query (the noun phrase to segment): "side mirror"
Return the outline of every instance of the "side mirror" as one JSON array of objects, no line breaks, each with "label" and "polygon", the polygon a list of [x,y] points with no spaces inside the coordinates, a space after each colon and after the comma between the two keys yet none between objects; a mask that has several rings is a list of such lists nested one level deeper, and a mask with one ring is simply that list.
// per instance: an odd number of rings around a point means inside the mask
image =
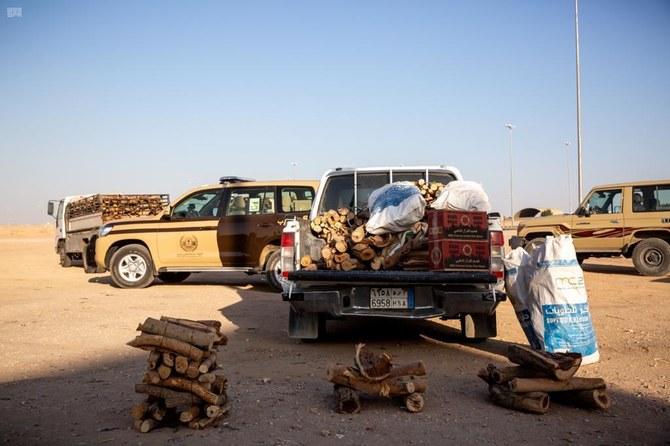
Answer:
[{"label": "side mirror", "polygon": [[48,215],[49,215],[55,218],[54,211],[54,204],[51,200],[50,202],[49,200],[47,210]]},{"label": "side mirror", "polygon": [[161,220],[170,220],[171,218],[171,206],[165,206],[163,209],[161,217]]},{"label": "side mirror", "polygon": [[587,204],[580,208],[579,207],[578,213],[577,211],[578,216],[588,217],[591,215],[590,208],[589,204],[587,202]]}]

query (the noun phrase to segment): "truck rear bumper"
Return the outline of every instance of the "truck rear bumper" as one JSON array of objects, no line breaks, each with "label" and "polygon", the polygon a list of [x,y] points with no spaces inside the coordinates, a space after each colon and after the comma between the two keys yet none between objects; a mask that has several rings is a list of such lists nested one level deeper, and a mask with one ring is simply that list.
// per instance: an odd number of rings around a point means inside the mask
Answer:
[{"label": "truck rear bumper", "polygon": [[506,294],[496,291],[493,287],[482,290],[452,290],[429,286],[412,286],[413,302],[410,309],[376,309],[370,307],[370,286],[358,286],[331,290],[308,290],[290,291],[282,293],[283,300],[289,302],[296,312],[317,313],[329,314],[331,317],[360,316],[411,319],[424,319],[438,317],[447,319],[456,318],[463,314],[481,313],[493,315],[499,302],[506,300]]}]

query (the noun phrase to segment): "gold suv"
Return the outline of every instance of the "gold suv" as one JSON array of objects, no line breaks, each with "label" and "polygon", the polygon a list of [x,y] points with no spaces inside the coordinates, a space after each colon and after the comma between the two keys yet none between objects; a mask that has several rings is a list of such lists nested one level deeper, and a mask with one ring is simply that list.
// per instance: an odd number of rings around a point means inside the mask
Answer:
[{"label": "gold suv", "polygon": [[281,291],[279,264],[280,245],[284,219],[291,217],[300,217],[308,215],[318,185],[317,181],[257,181],[235,177],[222,177],[217,185],[196,188],[179,197],[158,216],[110,222],[101,227],[86,248],[85,267],[87,272],[110,271],[113,282],[121,288],[139,288],[149,286],[156,277],[165,282],[174,283],[184,281],[191,273],[238,271],[249,273],[265,273],[270,286],[277,291]]},{"label": "gold suv", "polygon": [[557,216],[538,217],[525,219],[517,226],[517,237],[512,237],[511,247],[522,246],[531,251],[538,243],[544,243],[544,238],[549,235],[571,234],[580,262],[587,257],[623,256],[632,259],[637,271],[643,275],[652,276],[661,276],[670,273],[670,180],[660,181],[623,183],[594,187],[573,214]]}]

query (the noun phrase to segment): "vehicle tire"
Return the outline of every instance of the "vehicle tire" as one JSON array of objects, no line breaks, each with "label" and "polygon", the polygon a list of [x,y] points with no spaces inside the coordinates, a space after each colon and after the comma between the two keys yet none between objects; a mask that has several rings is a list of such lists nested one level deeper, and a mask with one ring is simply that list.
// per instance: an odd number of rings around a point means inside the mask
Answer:
[{"label": "vehicle tire", "polygon": [[266,263],[265,268],[266,278],[269,285],[273,291],[279,292],[283,291],[281,283],[281,278],[280,257],[281,251],[278,249],[270,254]]},{"label": "vehicle tire", "polygon": [[61,251],[60,256],[60,265],[67,268],[72,266],[72,257],[69,255]]},{"label": "vehicle tire", "polygon": [[546,238],[542,237],[537,237],[528,242],[524,247],[524,248],[528,254],[532,255],[533,251],[546,243]]},{"label": "vehicle tire", "polygon": [[187,279],[191,274],[190,272],[163,272],[158,274],[158,278],[162,281],[166,283],[180,283]]},{"label": "vehicle tire", "polygon": [[635,247],[632,254],[632,259],[635,267],[640,274],[647,276],[661,276],[670,272],[670,244],[664,240],[655,238],[651,238],[639,242]]},{"label": "vehicle tire", "polygon": [[142,288],[146,287],[152,283],[154,279],[152,258],[148,250],[144,246],[136,244],[131,244],[119,248],[113,255],[110,262],[110,270],[112,278],[115,284],[122,288]]}]

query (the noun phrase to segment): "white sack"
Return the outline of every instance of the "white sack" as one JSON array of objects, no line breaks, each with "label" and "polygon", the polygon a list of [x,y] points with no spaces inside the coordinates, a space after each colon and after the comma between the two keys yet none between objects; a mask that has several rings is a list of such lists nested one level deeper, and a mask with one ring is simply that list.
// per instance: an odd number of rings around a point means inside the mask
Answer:
[{"label": "white sack", "polygon": [[401,232],[411,228],[414,224],[423,219],[426,203],[418,188],[412,182],[395,182],[375,190],[369,195],[368,206],[371,215],[366,225],[366,231],[371,234],[379,234]]},{"label": "white sack", "polygon": [[524,279],[527,285],[532,324],[545,352],[577,352],[583,354],[582,363],[586,364],[598,361],[599,354],[585,287],[583,272],[577,260],[571,235],[562,235],[557,237],[547,236],[544,245],[540,245],[531,255],[525,269]]},{"label": "white sack", "polygon": [[446,209],[468,211],[474,211],[489,212],[491,208],[489,200],[481,185],[473,181],[459,180],[455,180],[446,184],[444,188],[436,200],[432,203],[431,207],[435,209]]},{"label": "white sack", "polygon": [[528,289],[525,278],[525,270],[531,257],[523,248],[518,247],[510,252],[503,260],[505,271],[505,290],[513,306],[518,320],[522,329],[523,330],[530,345],[534,349],[542,349],[541,343],[533,327],[529,302]]}]

